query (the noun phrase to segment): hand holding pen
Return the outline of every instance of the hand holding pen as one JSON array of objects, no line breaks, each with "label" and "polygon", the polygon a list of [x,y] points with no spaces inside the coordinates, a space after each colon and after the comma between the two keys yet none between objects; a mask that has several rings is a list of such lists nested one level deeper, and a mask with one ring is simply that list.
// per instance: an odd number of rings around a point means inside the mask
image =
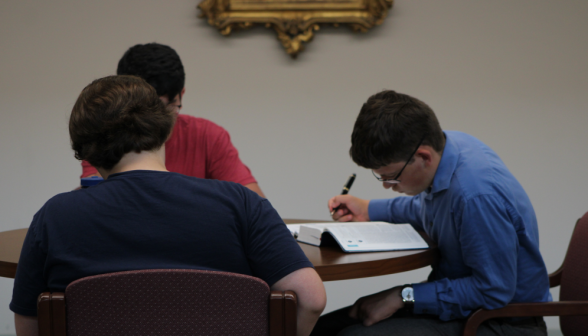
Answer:
[{"label": "hand holding pen", "polygon": [[368,212],[369,200],[364,200],[350,195],[346,195],[349,191],[349,189],[355,177],[354,173],[349,179],[344,188],[341,195],[336,196],[330,199],[328,203],[329,209],[331,209],[331,215],[334,220],[342,222],[347,222],[351,221],[358,222],[365,222],[370,221]]},{"label": "hand holding pen", "polygon": [[[356,177],[356,176],[355,172],[354,174],[350,175],[341,193],[341,195],[345,195],[348,194],[349,191]],[[339,205],[331,211],[330,215],[333,216],[336,211],[339,210],[340,206],[341,205]]]}]

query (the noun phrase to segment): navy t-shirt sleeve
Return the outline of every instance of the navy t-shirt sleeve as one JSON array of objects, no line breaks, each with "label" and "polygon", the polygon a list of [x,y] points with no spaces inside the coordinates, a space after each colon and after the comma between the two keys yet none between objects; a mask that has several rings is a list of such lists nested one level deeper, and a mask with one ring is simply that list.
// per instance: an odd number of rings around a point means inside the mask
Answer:
[{"label": "navy t-shirt sleeve", "polygon": [[26,316],[37,316],[37,298],[42,292],[47,291],[46,285],[44,279],[44,270],[47,254],[41,243],[40,235],[42,235],[42,224],[45,206],[34,216],[33,221],[27,233],[20,256],[13,289],[13,296],[9,308],[15,313]]},{"label": "navy t-shirt sleeve", "polygon": [[268,200],[264,199],[259,202],[254,202],[249,219],[246,242],[246,252],[253,275],[264,280],[271,286],[285,276],[299,269],[313,266],[303,252],[278,214]]}]

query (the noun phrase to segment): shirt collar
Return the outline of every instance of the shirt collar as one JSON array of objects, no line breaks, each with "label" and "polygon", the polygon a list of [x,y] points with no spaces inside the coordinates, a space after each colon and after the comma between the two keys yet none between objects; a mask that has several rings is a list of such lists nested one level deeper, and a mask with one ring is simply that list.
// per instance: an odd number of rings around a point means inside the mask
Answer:
[{"label": "shirt collar", "polygon": [[444,132],[446,139],[445,145],[439,165],[435,174],[432,186],[429,193],[436,193],[448,189],[450,185],[452,177],[455,171],[458,162],[459,156],[459,149],[457,145],[450,135]]}]

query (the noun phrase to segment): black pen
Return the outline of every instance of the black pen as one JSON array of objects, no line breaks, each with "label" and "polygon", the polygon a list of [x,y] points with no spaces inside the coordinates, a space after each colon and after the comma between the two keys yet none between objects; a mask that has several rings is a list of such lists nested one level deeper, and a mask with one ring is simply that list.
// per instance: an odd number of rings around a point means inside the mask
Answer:
[{"label": "black pen", "polygon": [[[354,174],[350,175],[341,193],[341,195],[345,195],[348,194],[349,191],[356,177],[356,176],[355,172]],[[330,212],[331,216],[333,216],[336,211],[339,210],[339,209],[341,205],[339,205]]]}]

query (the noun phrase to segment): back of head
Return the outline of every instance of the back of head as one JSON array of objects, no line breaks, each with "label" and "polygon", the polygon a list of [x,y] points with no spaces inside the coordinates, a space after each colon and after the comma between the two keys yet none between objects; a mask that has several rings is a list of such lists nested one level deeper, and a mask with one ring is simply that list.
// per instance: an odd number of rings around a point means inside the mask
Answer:
[{"label": "back of head", "polygon": [[377,169],[390,164],[407,160],[422,139],[422,145],[428,145],[441,154],[445,141],[440,125],[432,109],[425,103],[413,97],[390,90],[385,90],[372,96],[364,103],[358,116],[352,134],[352,143],[350,154],[354,162],[363,167],[370,169]]},{"label": "back of head", "polygon": [[152,151],[161,148],[169,136],[175,122],[176,114],[165,107],[152,86],[140,78],[132,76],[108,76],[94,81],[83,89],[72,110],[69,122],[69,130],[71,141],[71,145],[77,159],[86,160],[93,166],[109,170],[117,164],[124,155],[130,152]]},{"label": "back of head", "polygon": [[179,56],[174,49],[168,46],[156,43],[150,43],[148,44],[138,44],[128,49],[118,63],[117,72],[118,75],[129,75],[141,77],[154,87],[159,96],[166,96],[170,101],[184,89],[185,79],[185,74],[183,66]]}]

